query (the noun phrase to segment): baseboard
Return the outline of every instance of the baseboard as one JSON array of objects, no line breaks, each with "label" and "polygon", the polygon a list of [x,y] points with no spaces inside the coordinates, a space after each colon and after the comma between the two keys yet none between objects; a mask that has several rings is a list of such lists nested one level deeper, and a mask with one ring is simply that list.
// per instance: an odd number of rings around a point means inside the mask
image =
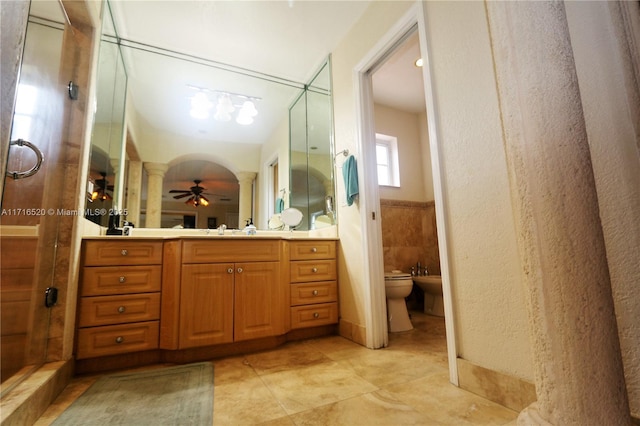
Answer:
[{"label": "baseboard", "polygon": [[343,337],[356,343],[366,347],[366,328],[362,326],[340,318],[339,327],[339,334]]},{"label": "baseboard", "polygon": [[524,380],[502,373],[472,364],[472,363],[461,358],[457,358],[459,385],[460,387],[513,410],[518,412],[527,407],[537,399],[534,384]]},{"label": "baseboard", "polygon": [[71,380],[73,373],[73,360],[46,363],[4,397],[0,403],[1,426],[21,426],[35,423]]}]

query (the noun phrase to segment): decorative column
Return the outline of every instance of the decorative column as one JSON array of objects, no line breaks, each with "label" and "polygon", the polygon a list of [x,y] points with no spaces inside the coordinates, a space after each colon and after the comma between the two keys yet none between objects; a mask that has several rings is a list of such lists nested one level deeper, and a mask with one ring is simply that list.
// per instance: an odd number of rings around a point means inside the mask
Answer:
[{"label": "decorative column", "polygon": [[165,174],[168,169],[168,165],[160,163],[154,163],[144,162],[144,169],[147,171],[148,177],[146,211],[146,220],[145,227],[150,228],[161,228],[161,223],[162,197],[163,179]]},{"label": "decorative column", "polygon": [[140,218],[140,207],[142,178],[142,161],[129,160],[128,165],[127,186],[126,184],[127,190],[126,209],[127,211],[126,220],[133,223],[134,225],[139,226]]},{"label": "decorative column", "polygon": [[563,2],[486,2],[506,151],[524,276],[528,297],[527,302],[534,360],[537,402],[521,412],[517,424],[621,424],[630,424],[630,419],[606,255],[589,148],[565,11]]},{"label": "decorative column", "polygon": [[253,197],[253,183],[257,175],[255,172],[237,172],[236,176],[239,182],[239,215],[238,226],[241,230],[243,228],[246,220],[252,217]]}]

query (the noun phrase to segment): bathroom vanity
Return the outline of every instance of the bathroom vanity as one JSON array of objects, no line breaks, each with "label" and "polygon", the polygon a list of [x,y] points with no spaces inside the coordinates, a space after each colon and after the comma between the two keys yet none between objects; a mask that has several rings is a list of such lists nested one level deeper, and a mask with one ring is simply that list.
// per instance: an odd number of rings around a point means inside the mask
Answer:
[{"label": "bathroom vanity", "polygon": [[335,333],[338,321],[337,267],[336,260],[337,241],[333,239],[301,239],[282,237],[224,236],[155,238],[109,237],[86,238],[83,242],[81,275],[79,289],[75,359],[77,372],[88,372],[158,362],[188,362],[252,350],[269,349],[290,340]]}]

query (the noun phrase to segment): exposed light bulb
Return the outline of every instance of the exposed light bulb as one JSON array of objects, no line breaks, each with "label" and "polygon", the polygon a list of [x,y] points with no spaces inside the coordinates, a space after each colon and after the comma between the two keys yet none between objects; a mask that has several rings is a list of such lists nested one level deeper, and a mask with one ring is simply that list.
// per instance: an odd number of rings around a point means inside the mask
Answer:
[{"label": "exposed light bulb", "polygon": [[416,67],[422,67],[423,65],[423,60],[422,58],[418,58],[415,62],[416,63],[414,63]]},{"label": "exposed light bulb", "polygon": [[209,110],[213,107],[213,103],[209,100],[205,93],[201,92],[197,92],[191,99],[191,108],[190,115],[197,119],[205,119],[209,117]]}]

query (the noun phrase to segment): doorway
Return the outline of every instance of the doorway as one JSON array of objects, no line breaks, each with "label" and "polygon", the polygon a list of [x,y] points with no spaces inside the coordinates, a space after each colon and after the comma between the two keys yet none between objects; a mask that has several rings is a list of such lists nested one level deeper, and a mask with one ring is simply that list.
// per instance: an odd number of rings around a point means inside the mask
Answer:
[{"label": "doorway", "polygon": [[[440,173],[439,149],[436,111],[433,100],[433,91],[429,66],[428,41],[426,33],[422,5],[418,3],[412,7],[378,43],[374,48],[355,68],[358,105],[360,137],[358,141],[363,165],[363,179],[369,182],[375,182],[377,178],[375,106],[372,76],[408,37],[417,32],[421,56],[424,60],[422,71],[426,109],[426,116],[425,120],[428,124],[428,150],[431,158],[427,159],[421,154],[422,168],[427,168],[430,163],[433,186],[433,196],[437,226],[437,237],[438,253],[442,279],[448,359],[450,382],[458,386],[457,356],[447,253],[447,232],[444,211],[445,202],[443,194],[443,184]],[[365,265],[371,284],[367,296],[367,326],[368,340],[373,348],[386,345],[388,341],[385,312],[386,312],[382,239],[382,228],[377,217],[381,207],[380,198],[380,190],[378,185],[367,185],[362,192],[361,202],[363,234],[367,236],[364,242],[367,260]]]}]

